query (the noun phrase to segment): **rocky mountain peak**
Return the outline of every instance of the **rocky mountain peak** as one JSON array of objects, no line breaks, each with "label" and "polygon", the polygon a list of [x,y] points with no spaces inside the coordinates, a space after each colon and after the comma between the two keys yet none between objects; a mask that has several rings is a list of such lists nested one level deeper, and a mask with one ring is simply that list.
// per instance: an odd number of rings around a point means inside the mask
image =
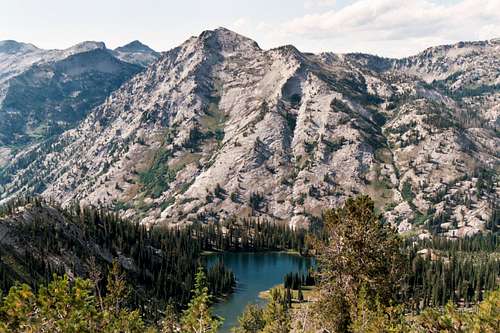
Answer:
[{"label": "rocky mountain peak", "polygon": [[28,145],[77,125],[84,116],[94,107],[102,103],[109,93],[142,69],[130,62],[121,61],[107,49],[103,42],[86,41],[63,50],[49,50],[39,49],[30,44],[20,43],[13,41],[0,42],[0,156],[9,151],[1,146],[8,145]]},{"label": "rocky mountain peak", "polygon": [[3,40],[5,41],[0,41],[0,53],[11,54],[23,53],[32,52],[37,50],[39,49],[35,46],[31,44],[18,42],[13,40]]},{"label": "rocky mountain peak", "polygon": [[460,42],[455,44],[430,47],[416,55],[394,61],[394,68],[410,74],[418,76],[428,83],[440,81],[451,89],[456,91],[463,90],[465,87],[477,89],[483,89],[484,86],[493,86],[497,85],[500,79],[500,45],[496,45],[490,41],[471,41],[467,42]]},{"label": "rocky mountain peak", "polygon": [[160,57],[160,53],[157,52],[146,45],[137,40],[135,40],[123,46],[116,48],[112,52],[116,57],[123,61],[146,67]]},{"label": "rocky mountain peak", "polygon": [[468,55],[481,49],[485,48],[489,48],[493,45],[488,41],[463,41],[453,44],[429,47],[414,57],[427,58],[432,58],[443,57],[452,59]]},{"label": "rocky mountain peak", "polygon": [[[169,51],[123,85],[92,111],[78,127],[63,134],[51,145],[37,147],[16,157],[0,174],[0,198],[6,200],[14,195],[35,192],[67,203],[77,200],[110,206],[124,216],[135,218],[145,224],[221,220],[233,217],[263,218],[298,225],[314,222],[324,209],[359,193],[370,194],[387,219],[404,231],[412,228],[412,221],[418,227],[434,228],[440,232],[471,234],[486,229],[491,217],[496,183],[491,171],[479,169],[498,164],[498,137],[482,120],[483,114],[491,119],[497,114],[498,88],[468,92],[478,100],[473,103],[442,85],[431,84],[436,77],[446,78],[462,71],[476,75],[479,80],[457,75],[451,83],[468,89],[478,82],[493,82],[498,71],[498,54],[482,46],[465,57],[443,59],[434,53],[429,60],[423,56],[396,60],[361,54],[305,54],[290,45],[263,51],[253,40],[224,28],[206,31]],[[467,44],[452,50],[463,50],[477,45]],[[468,70],[474,66],[482,70]]]},{"label": "rocky mountain peak", "polygon": [[226,28],[221,27],[214,30],[207,30],[201,33],[197,38],[198,42],[203,43],[207,47],[227,55],[248,51],[253,52],[261,50],[258,44],[253,40],[237,33]]},{"label": "rocky mountain peak", "polygon": [[287,44],[289,45],[286,45],[280,46],[269,51],[274,52],[281,54],[284,57],[291,57],[299,59],[303,59],[305,55],[301,52],[293,45]]},{"label": "rocky mountain peak", "polygon": [[90,51],[95,50],[106,50],[106,46],[104,42],[94,41],[86,41],[79,43],[65,50],[65,53],[72,54],[81,53]]},{"label": "rocky mountain peak", "polygon": [[135,40],[125,45],[119,47],[115,49],[115,51],[122,52],[127,52],[148,53],[157,53],[153,49],[139,41],[140,40]]}]

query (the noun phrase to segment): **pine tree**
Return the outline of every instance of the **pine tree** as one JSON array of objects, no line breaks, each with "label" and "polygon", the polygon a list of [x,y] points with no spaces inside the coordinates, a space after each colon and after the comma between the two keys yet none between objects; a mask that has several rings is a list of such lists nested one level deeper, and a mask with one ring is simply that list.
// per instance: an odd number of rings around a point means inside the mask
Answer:
[{"label": "pine tree", "polygon": [[41,286],[35,295],[27,284],[19,285],[11,289],[0,306],[0,332],[43,332],[47,331],[60,332],[119,332],[142,333],[146,330],[139,311],[130,311],[124,307],[112,312],[107,310],[101,311],[95,293],[94,281],[78,278],[71,282],[67,275],[60,277],[54,275],[53,280],[46,286]]},{"label": "pine tree", "polygon": [[107,278],[106,295],[104,299],[104,303],[107,310],[116,315],[120,312],[119,311],[123,304],[125,304],[130,291],[129,291],[125,277],[125,274],[122,272],[121,267],[118,261],[114,260],[110,271]]},{"label": "pine tree", "polygon": [[183,332],[190,333],[216,333],[218,328],[221,324],[222,320],[213,316],[210,310],[210,297],[208,293],[208,288],[205,274],[202,267],[200,267],[195,278],[195,286],[193,290],[193,297],[189,303],[188,308],[184,311],[181,322]]},{"label": "pine tree", "polygon": [[318,258],[320,299],[316,304],[316,309],[320,319],[329,330],[342,332],[346,331],[352,320],[349,313],[350,308],[356,305],[361,286],[366,285],[367,297],[371,299],[378,297],[381,303],[385,305],[395,297],[401,277],[402,257],[400,251],[401,244],[396,232],[388,226],[382,224],[374,209],[374,202],[367,196],[360,196],[356,198],[349,198],[341,208],[327,211],[324,216],[324,227],[327,237],[316,240],[315,245],[318,252]]},{"label": "pine tree", "polygon": [[290,315],[286,307],[286,303],[283,296],[278,289],[271,289],[270,294],[270,298],[269,302],[264,310],[263,318],[266,324],[261,333],[288,333],[290,329],[290,321],[291,323]]},{"label": "pine tree", "polygon": [[180,331],[180,327],[178,315],[177,311],[176,311],[174,306],[170,303],[169,302],[166,306],[163,319],[161,322],[161,329],[160,333],[175,333]]},{"label": "pine tree", "polygon": [[301,304],[304,300],[304,298],[301,286],[299,284],[298,295],[298,300]]},{"label": "pine tree", "polygon": [[290,288],[287,288],[286,290],[285,297],[285,301],[288,308],[291,308],[292,304],[292,294]]},{"label": "pine tree", "polygon": [[234,333],[256,333],[261,332],[264,327],[266,323],[264,319],[264,311],[260,306],[252,304],[248,304],[243,313],[239,316],[238,321],[238,326],[231,331]]}]

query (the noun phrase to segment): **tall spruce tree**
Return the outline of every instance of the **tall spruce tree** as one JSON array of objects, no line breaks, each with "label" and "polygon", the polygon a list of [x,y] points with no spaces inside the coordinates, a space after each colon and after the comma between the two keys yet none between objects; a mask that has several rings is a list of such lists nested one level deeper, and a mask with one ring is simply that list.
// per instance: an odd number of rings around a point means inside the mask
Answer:
[{"label": "tall spruce tree", "polygon": [[205,274],[202,267],[200,266],[195,278],[195,286],[193,290],[193,296],[187,308],[184,312],[181,322],[182,332],[191,333],[216,333],[218,328],[221,324],[223,320],[212,315],[210,308],[210,296],[208,292],[208,286]]},{"label": "tall spruce tree", "polygon": [[270,294],[270,298],[269,302],[264,310],[263,314],[263,318],[266,323],[261,333],[288,333],[290,330],[291,322],[291,318],[288,309],[285,296],[277,289],[271,289]]},{"label": "tall spruce tree", "polygon": [[352,321],[351,309],[356,308],[357,299],[362,286],[366,286],[366,297],[373,299],[377,297],[382,304],[386,304],[395,297],[401,277],[402,258],[400,241],[395,230],[382,223],[374,209],[374,202],[367,196],[360,196],[355,198],[349,198],[341,208],[326,211],[324,215],[324,228],[327,236],[315,241],[319,273],[319,298],[316,309],[321,321],[327,329],[337,332],[346,332]]}]

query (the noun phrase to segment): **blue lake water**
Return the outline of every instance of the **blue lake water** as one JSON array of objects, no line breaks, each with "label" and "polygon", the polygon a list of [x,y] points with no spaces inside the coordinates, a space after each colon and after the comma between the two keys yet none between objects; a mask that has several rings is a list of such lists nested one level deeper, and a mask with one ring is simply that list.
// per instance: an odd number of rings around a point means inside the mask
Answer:
[{"label": "blue lake water", "polygon": [[237,281],[236,290],[223,302],[215,304],[213,309],[214,313],[224,318],[224,323],[218,332],[225,333],[230,332],[230,328],[236,325],[238,316],[242,313],[246,305],[250,303],[265,304],[265,301],[258,297],[259,292],[270,289],[272,287],[283,282],[284,275],[290,272],[298,272],[305,274],[313,264],[313,259],[291,254],[278,252],[265,252],[261,253],[231,253],[215,254],[207,256],[207,265],[211,265],[222,259],[225,265],[233,271]]}]

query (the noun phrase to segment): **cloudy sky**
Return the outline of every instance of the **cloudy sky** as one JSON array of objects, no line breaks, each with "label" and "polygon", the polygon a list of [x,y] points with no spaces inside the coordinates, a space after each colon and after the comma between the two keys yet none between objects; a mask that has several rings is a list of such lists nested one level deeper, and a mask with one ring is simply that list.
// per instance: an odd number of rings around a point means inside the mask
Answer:
[{"label": "cloudy sky", "polygon": [[29,42],[44,48],[64,48],[84,40],[102,40],[110,47],[115,47],[136,39],[140,40],[158,50],[168,50],[193,35],[197,35],[204,30],[224,26],[255,39],[264,49],[286,44],[293,44],[303,51],[365,52],[394,57],[399,57],[414,54],[429,46],[467,40],[481,40],[500,37],[500,0],[243,0],[53,0],[0,0],[0,40],[7,39]]}]

